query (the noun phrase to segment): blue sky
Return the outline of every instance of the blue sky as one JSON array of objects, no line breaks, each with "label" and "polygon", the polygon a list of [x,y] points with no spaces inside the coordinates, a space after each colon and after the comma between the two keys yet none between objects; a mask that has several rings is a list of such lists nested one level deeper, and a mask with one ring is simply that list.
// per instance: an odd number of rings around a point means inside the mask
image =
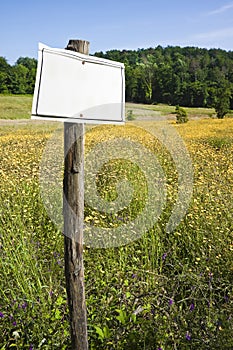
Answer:
[{"label": "blue sky", "polygon": [[99,51],[106,51],[112,49],[134,49],[170,45],[207,47],[211,48],[215,47],[233,51],[233,1],[215,0],[133,0],[101,0],[97,1],[91,0],[68,0],[64,1],[58,0],[20,0],[2,0],[0,8],[0,55],[6,58],[11,65],[21,56],[37,57],[38,41],[49,46],[59,48],[65,47],[69,39],[84,39],[90,41],[90,54]]}]

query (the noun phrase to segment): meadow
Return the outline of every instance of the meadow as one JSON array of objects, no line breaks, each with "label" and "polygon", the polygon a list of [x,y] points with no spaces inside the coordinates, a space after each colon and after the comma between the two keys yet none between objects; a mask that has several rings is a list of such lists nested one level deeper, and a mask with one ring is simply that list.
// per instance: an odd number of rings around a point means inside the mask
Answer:
[{"label": "meadow", "polygon": [[31,115],[31,111],[32,97],[31,95],[1,95],[0,93],[0,119],[29,119]]},{"label": "meadow", "polygon": [[[7,119],[11,120],[20,119],[30,119],[31,113],[32,95],[8,95],[0,94],[0,119]],[[167,117],[174,117],[175,110],[175,106],[163,104],[148,105],[142,104],[126,103],[126,110],[132,110],[135,116],[141,118],[145,118],[149,114],[151,117],[151,112],[158,115],[163,115]],[[213,117],[215,116],[215,112],[213,108],[197,108],[185,107],[190,119]],[[227,113],[228,117],[233,117],[233,112],[231,109],[228,114]]]},{"label": "meadow", "polygon": [[[233,118],[213,119],[211,110],[202,118],[192,118],[187,124],[177,125],[171,117],[169,123],[182,138],[192,161],[193,173],[193,193],[187,212],[178,226],[171,232],[167,233],[166,226],[178,193],[178,172],[173,158],[161,142],[145,133],[145,129],[153,128],[159,122],[153,120],[153,115],[141,106],[128,105],[129,110],[133,108],[138,117],[137,124],[129,122],[124,126],[96,126],[86,136],[86,149],[91,150],[96,144],[124,136],[145,147],[157,157],[165,175],[167,196],[162,212],[157,221],[138,239],[120,247],[96,248],[86,245],[84,253],[86,296],[87,300],[89,349],[122,350],[222,349],[229,350],[233,348],[233,172]],[[29,120],[27,123],[0,123],[0,170],[1,174],[0,227],[0,257],[1,271],[0,294],[0,350],[13,349],[53,349],[61,350],[70,349],[69,323],[64,276],[63,234],[50,219],[41,197],[38,174],[43,152],[48,141],[58,125],[54,123],[37,123]],[[116,177],[119,175],[130,180],[134,189],[133,203],[120,213],[124,220],[130,221],[142,211],[147,193],[144,177],[139,168],[122,160],[104,165],[97,180],[100,195],[108,201],[116,199]],[[112,227],[120,225],[113,216],[100,214],[95,208],[85,207],[85,221],[101,227]],[[159,110],[154,109],[155,117]]]}]

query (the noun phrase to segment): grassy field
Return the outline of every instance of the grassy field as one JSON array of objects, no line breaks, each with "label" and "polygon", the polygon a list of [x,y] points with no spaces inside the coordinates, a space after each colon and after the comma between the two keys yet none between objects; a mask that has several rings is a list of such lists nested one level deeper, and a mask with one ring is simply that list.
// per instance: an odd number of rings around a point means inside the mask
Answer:
[{"label": "grassy field", "polygon": [[[222,120],[208,118],[191,120],[186,124],[177,126],[172,119],[169,125],[175,129],[185,143],[191,159],[194,173],[193,195],[187,212],[180,224],[173,232],[166,232],[166,225],[177,197],[178,187],[178,171],[169,151],[162,143],[145,131],[155,128],[158,122],[146,120],[145,113],[136,124],[128,123],[124,126],[98,126],[86,134],[86,149],[90,150],[96,145],[111,139],[124,137],[146,147],[151,154],[155,154],[164,172],[167,195],[163,210],[157,221],[141,238],[124,246],[102,249],[85,246],[84,254],[89,343],[90,349],[111,350],[155,350],[192,349],[231,350],[233,346],[233,175],[233,119],[229,118]],[[0,294],[0,350],[13,349],[34,349],[61,350],[70,349],[69,327],[64,275],[63,236],[49,217],[44,207],[40,192],[38,174],[44,148],[58,124],[28,122],[28,124],[0,124],[0,150],[1,193],[0,208],[0,257],[1,271]],[[119,175],[129,178],[134,189],[133,203],[120,214],[129,221],[139,214],[147,199],[145,180],[140,173],[140,169],[120,159],[104,166],[98,177],[97,184],[101,197],[112,201],[116,197],[115,178]],[[85,209],[86,224],[91,220],[95,226],[108,227],[117,226],[114,218],[88,206]]]},{"label": "grassy field", "polygon": [[[163,116],[170,116],[175,115],[175,106],[171,106],[163,104],[151,105],[135,104],[131,103],[127,103],[126,105],[126,109],[129,110],[131,109],[136,116],[138,114],[137,109],[141,110],[141,115],[145,114],[145,110],[151,111],[158,115],[159,113]],[[215,112],[213,108],[193,108],[185,107],[186,110],[190,119],[196,118],[213,117],[215,116]],[[231,113],[229,113],[229,116],[231,116]]]},{"label": "grassy field", "polygon": [[32,96],[28,95],[1,95],[0,93],[0,119],[29,119],[31,116],[31,112]]},{"label": "grassy field", "polygon": [[[32,96],[28,95],[0,95],[0,119],[29,119],[31,115]],[[132,110],[135,117],[142,119],[147,119],[148,116],[153,118],[159,115],[173,117],[175,120],[175,108],[176,107],[162,104],[152,105],[135,104],[131,103],[126,103],[126,112]],[[213,117],[216,115],[214,109],[208,108],[185,108],[187,112],[190,119],[196,118]],[[233,110],[228,113],[229,118],[233,116]]]}]

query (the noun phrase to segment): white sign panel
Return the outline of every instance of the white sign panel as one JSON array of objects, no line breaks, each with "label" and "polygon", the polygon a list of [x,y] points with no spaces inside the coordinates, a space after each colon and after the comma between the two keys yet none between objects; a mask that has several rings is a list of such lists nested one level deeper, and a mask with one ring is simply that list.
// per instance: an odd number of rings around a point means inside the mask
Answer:
[{"label": "white sign panel", "polygon": [[124,118],[125,88],[124,64],[117,62],[96,57],[81,54],[76,52],[63,49],[57,49],[51,48],[39,43],[39,48],[37,72],[35,88],[32,109],[32,119],[58,120],[59,121],[85,123],[109,123],[120,124],[124,123],[125,117]]}]

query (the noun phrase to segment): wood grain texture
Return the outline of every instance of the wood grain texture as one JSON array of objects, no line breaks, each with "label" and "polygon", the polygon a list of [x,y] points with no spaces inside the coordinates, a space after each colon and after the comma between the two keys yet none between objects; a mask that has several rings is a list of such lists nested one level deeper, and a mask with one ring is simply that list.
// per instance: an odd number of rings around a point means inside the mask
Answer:
[{"label": "wood grain texture", "polygon": [[[72,350],[88,350],[87,322],[87,318],[85,296],[84,274],[83,253],[83,237],[84,215],[84,124],[64,123],[64,151],[65,155],[64,174],[63,186],[64,196],[63,205],[64,227],[64,243],[65,265],[66,286],[69,309],[70,317],[71,339]],[[70,40],[66,49],[81,52],[79,53],[89,54],[89,42],[81,40]]]}]

